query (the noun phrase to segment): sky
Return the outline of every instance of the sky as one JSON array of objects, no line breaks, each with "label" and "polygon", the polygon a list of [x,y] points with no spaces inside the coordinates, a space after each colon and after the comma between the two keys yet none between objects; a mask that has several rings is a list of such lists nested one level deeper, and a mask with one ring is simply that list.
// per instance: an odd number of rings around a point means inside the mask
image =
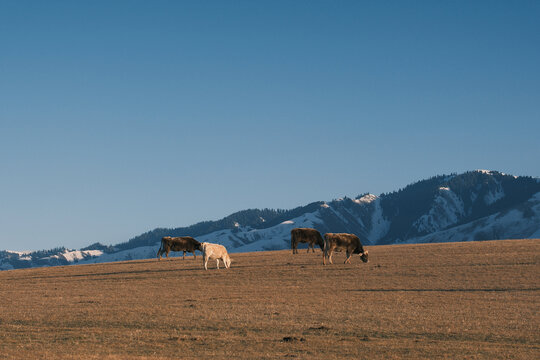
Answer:
[{"label": "sky", "polygon": [[224,217],[236,211],[252,208],[292,208],[310,203],[371,192],[378,195],[436,175],[488,168],[515,175],[540,176],[540,1],[233,1],[30,1],[0,0],[0,250],[38,250],[56,247],[81,248],[96,242],[116,244],[158,227],[173,228]]}]

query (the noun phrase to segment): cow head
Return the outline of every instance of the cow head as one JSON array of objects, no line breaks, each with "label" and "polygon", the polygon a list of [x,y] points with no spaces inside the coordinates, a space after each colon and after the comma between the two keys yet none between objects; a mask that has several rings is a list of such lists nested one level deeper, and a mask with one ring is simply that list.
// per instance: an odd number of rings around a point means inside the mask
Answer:
[{"label": "cow head", "polygon": [[369,261],[368,258],[368,252],[367,250],[365,251],[364,252],[360,254],[361,260],[365,263],[367,263]]}]

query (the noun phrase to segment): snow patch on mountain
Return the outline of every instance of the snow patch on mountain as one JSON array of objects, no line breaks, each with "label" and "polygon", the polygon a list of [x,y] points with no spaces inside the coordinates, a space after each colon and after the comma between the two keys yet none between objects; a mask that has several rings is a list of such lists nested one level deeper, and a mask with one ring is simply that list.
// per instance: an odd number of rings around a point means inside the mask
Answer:
[{"label": "snow patch on mountain", "polygon": [[67,250],[60,254],[49,256],[51,257],[45,257],[44,260],[51,259],[61,259],[65,260],[69,262],[77,262],[81,260],[99,256],[103,255],[103,251],[99,250],[86,250],[82,251],[78,250]]},{"label": "snow patch on mountain", "polygon": [[[159,248],[160,244],[156,244],[156,246],[147,246],[139,247],[132,249],[121,251],[109,254],[105,253],[98,257],[78,261],[78,264],[89,264],[111,262],[124,261],[135,260],[139,260],[157,257],[157,251]],[[170,252],[168,257],[178,257],[184,254],[181,252]]]},{"label": "snow patch on mountain", "polygon": [[7,250],[5,251],[12,254],[16,254],[20,256],[23,256],[31,254],[32,251],[17,251]]},{"label": "snow patch on mountain", "polygon": [[409,239],[405,242],[410,243],[454,242],[488,240],[497,239],[532,238],[540,238],[540,193],[536,193],[530,200],[525,203],[525,208],[520,207],[496,213],[486,217],[458,226],[443,231],[435,232],[426,236]]},{"label": "snow patch on mountain", "polygon": [[415,226],[419,233],[422,233],[438,231],[458,222],[459,218],[465,214],[465,209],[462,201],[449,187],[440,187],[438,193],[433,201],[433,205],[427,214],[421,216],[412,226]]},{"label": "snow patch on mountain", "polygon": [[484,200],[487,205],[490,205],[494,203],[504,197],[504,193],[501,188],[501,191],[493,192],[491,192],[484,196]]},{"label": "snow patch on mountain", "polygon": [[487,205],[490,205],[503,198],[505,195],[504,191],[500,183],[497,183],[497,185],[494,191],[490,191],[489,193],[484,196],[484,200]]},{"label": "snow patch on mountain", "polygon": [[[330,206],[329,208],[333,213],[336,217],[337,217],[344,223],[349,223],[349,220],[343,216],[343,214],[339,211],[337,211],[334,207]],[[337,200],[340,201],[344,201],[342,200]]]},{"label": "snow patch on mountain", "polygon": [[388,233],[391,223],[388,219],[384,218],[383,211],[381,204],[381,199],[377,197],[377,198],[373,200],[374,208],[371,219],[371,228],[367,237],[370,243],[374,244],[381,239]]},{"label": "snow patch on mountain", "polygon": [[423,215],[413,224],[419,233],[435,232],[457,223],[460,218],[465,215],[464,204],[462,200],[448,187],[439,187],[439,193],[434,197],[433,205],[427,214]]},{"label": "snow patch on mountain", "polygon": [[378,198],[376,195],[372,194],[366,194],[358,199],[354,199],[353,201],[358,204],[367,204],[371,203],[377,199]]},{"label": "snow patch on mountain", "polygon": [[31,255],[31,251],[15,251],[7,250],[6,252],[10,254],[13,254],[18,256],[18,260],[27,261],[31,261],[32,259],[30,253]]}]

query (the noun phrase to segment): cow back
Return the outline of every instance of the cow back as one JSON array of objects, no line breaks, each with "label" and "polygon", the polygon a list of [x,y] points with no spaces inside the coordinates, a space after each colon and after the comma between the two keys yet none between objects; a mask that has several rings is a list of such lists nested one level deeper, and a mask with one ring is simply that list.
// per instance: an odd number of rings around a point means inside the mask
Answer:
[{"label": "cow back", "polygon": [[196,250],[201,250],[201,244],[197,240],[192,237],[188,236],[182,237],[164,237],[162,240],[162,244],[165,249],[167,248],[173,251],[184,251],[193,252]]},{"label": "cow back", "polygon": [[358,254],[362,253],[363,249],[360,240],[357,236],[353,234],[343,233],[326,233],[325,236],[325,247],[330,248],[340,249],[347,250],[353,253]]},{"label": "cow back", "polygon": [[322,249],[324,241],[320,233],[316,229],[308,228],[295,228],[291,230],[291,241],[298,243],[315,243],[319,245]]}]

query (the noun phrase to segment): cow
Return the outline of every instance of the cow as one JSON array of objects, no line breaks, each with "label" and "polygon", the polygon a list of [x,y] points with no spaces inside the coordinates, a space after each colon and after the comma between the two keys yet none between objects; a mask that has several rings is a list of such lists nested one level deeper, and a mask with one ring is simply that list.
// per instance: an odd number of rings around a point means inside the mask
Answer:
[{"label": "cow", "polygon": [[364,263],[368,263],[368,251],[363,249],[360,239],[355,234],[339,233],[328,233],[324,235],[325,241],[324,240],[323,261],[323,265],[326,265],[326,257],[332,265],[332,256],[334,251],[340,252],[341,251],[346,251],[346,258],[345,263],[350,263],[351,254],[359,254]]},{"label": "cow", "polygon": [[194,259],[196,259],[195,251],[197,250],[202,251],[201,247],[201,243],[192,237],[188,236],[180,237],[174,237],[166,236],[161,239],[161,246],[157,253],[158,260],[161,260],[161,255],[165,254],[167,258],[170,251],[183,251],[183,259],[185,259],[186,252],[190,252],[194,254]]},{"label": "cow", "polygon": [[298,243],[308,243],[308,248],[307,252],[309,253],[310,246],[313,252],[315,252],[314,247],[315,242],[323,251],[324,243],[323,239],[321,235],[317,230],[310,228],[295,228],[291,230],[291,248],[293,251],[293,255],[298,253],[297,247]]},{"label": "cow", "polygon": [[219,260],[221,259],[227,269],[230,267],[231,260],[227,252],[226,248],[222,245],[204,242],[201,245],[203,256],[203,262],[206,271],[207,269],[207,264],[209,259],[216,259],[217,269],[219,269]]}]

